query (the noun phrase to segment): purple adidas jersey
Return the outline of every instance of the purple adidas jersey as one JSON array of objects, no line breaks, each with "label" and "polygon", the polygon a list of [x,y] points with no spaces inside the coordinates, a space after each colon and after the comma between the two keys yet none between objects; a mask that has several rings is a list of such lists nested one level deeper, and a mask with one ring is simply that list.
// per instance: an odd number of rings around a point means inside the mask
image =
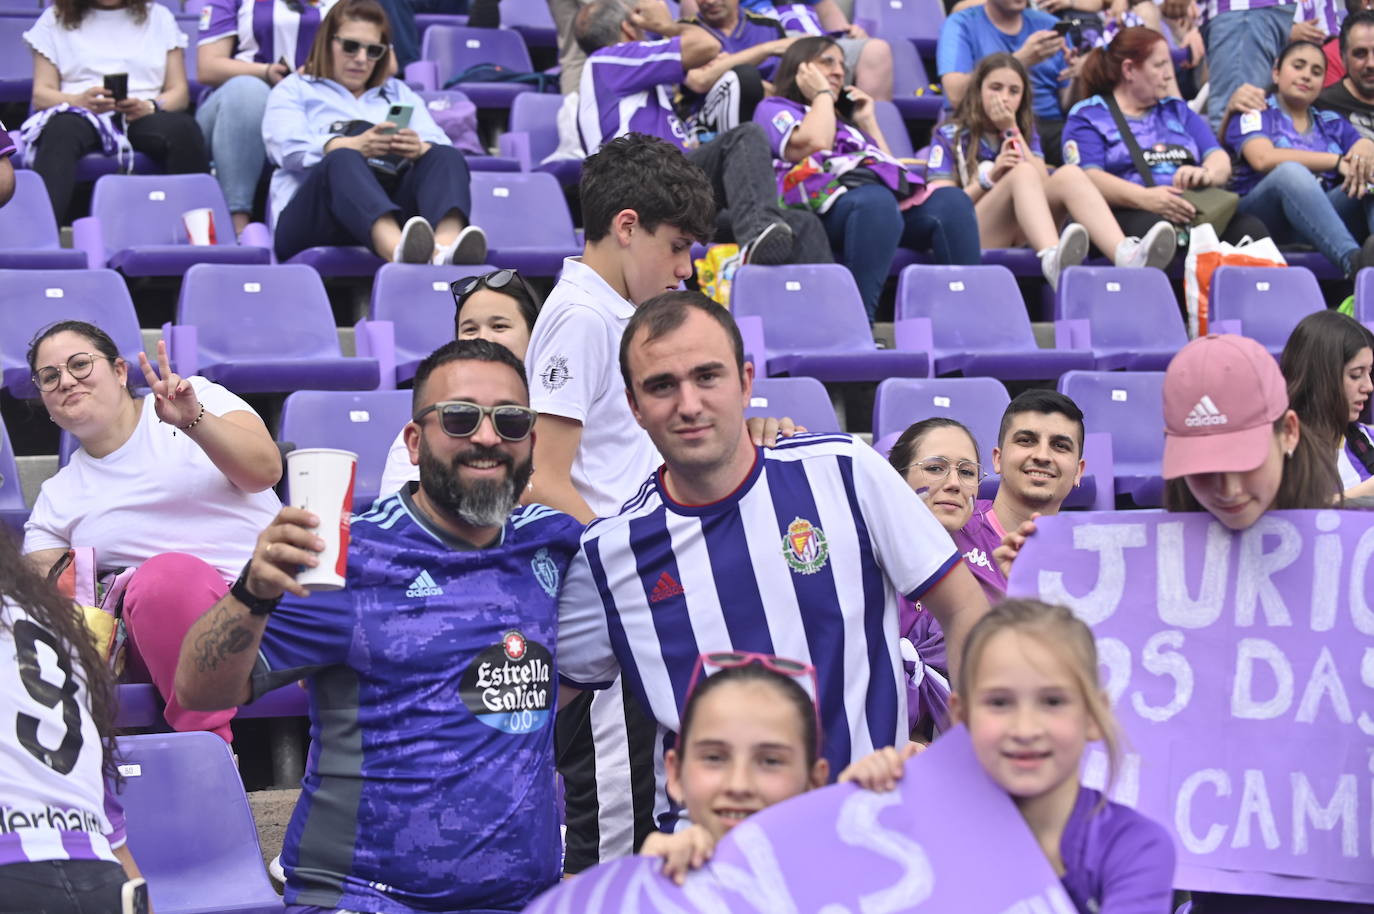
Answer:
[{"label": "purple adidas jersey", "polygon": [[4,158],[12,155],[16,150],[16,146],[1,122],[0,125],[0,158]]},{"label": "purple adidas jersey", "polygon": [[[1258,172],[1245,161],[1241,153],[1245,144],[1254,138],[1267,138],[1278,148],[1338,154],[1345,154],[1361,137],[1357,130],[1336,111],[1309,108],[1309,129],[1305,132],[1298,131],[1291,118],[1283,109],[1275,95],[1270,95],[1266,110],[1237,114],[1231,118],[1226,131],[1225,144],[1229,152],[1238,159],[1231,188],[1237,193],[1245,194],[1265,177],[1266,173]],[[1329,189],[1340,184],[1342,179],[1336,170],[1318,175],[1324,188]]]},{"label": "purple adidas jersey", "polygon": [[1005,597],[1008,580],[992,557],[994,550],[1000,545],[1005,534],[994,513],[992,500],[977,500],[973,512],[965,526],[951,535],[956,546],[964,556],[967,565],[978,581],[991,604]]},{"label": "purple adidas jersey", "polygon": [[305,677],[310,691],[311,747],[301,793],[282,848],[287,903],[397,914],[422,911],[518,911],[560,877],[561,859],[553,761],[553,717],[556,707],[557,594],[583,528],[573,518],[537,504],[514,510],[497,544],[480,550],[451,538],[428,521],[411,500],[411,485],[352,520],[346,589],[283,600],[267,625],[253,679],[254,695]]},{"label": "purple adidas jersey", "polygon": [[675,87],[683,78],[680,36],[654,41],[628,42],[600,49],[588,57],[581,76],[578,113],[578,124],[583,146],[588,154],[596,152],[604,142],[626,133],[637,132],[660,138],[686,150],[689,132],[674,110],[672,101]]},{"label": "purple adidas jersey", "polygon": [[206,45],[231,35],[235,38],[232,56],[238,60],[267,64],[285,58],[293,69],[305,62],[322,18],[336,0],[304,0],[298,13],[283,0],[209,0],[201,9],[197,45]]},{"label": "purple adidas jersey", "polygon": [[[976,156],[972,162],[962,161],[966,159],[963,150],[967,143],[967,138],[959,135],[964,132],[953,122],[945,122],[933,132],[925,176],[928,183],[938,180],[950,181],[959,185],[966,184],[977,175],[977,163],[984,161],[994,161],[1000,151],[1000,139],[980,137],[977,144]],[[1037,133],[1033,132],[1029,140],[1030,154],[1043,159],[1043,150]]]},{"label": "purple adidas jersey", "polygon": [[[1221,147],[1202,117],[1189,109],[1182,99],[1171,97],[1160,101],[1141,117],[1126,120],[1151,170],[1155,184],[1171,184],[1175,172],[1182,166],[1200,164],[1210,152]],[[1144,185],[1110,110],[1099,95],[1079,101],[1070,112],[1063,131],[1063,151],[1065,163],[1100,169],[1134,183]]]},{"label": "purple adidas jersey", "polygon": [[1110,801],[1098,810],[1102,796],[1097,790],[1081,787],[1060,841],[1060,853],[1065,869],[1061,881],[1080,914],[1107,912],[1114,914],[1160,914],[1170,911],[1175,865],[1175,850],[1171,836],[1163,826],[1128,807]]}]

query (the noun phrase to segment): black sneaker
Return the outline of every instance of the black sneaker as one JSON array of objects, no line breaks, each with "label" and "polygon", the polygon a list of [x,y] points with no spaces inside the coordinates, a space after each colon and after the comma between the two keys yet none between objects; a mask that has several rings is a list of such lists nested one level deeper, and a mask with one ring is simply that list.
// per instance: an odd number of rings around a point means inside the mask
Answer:
[{"label": "black sneaker", "polygon": [[750,241],[742,246],[740,254],[740,264],[779,265],[788,262],[792,252],[794,236],[790,226],[780,221],[771,223]]},{"label": "black sneaker", "polygon": [[1352,258],[1348,277],[1353,280],[1364,267],[1374,267],[1374,234],[1366,239],[1361,248]]}]

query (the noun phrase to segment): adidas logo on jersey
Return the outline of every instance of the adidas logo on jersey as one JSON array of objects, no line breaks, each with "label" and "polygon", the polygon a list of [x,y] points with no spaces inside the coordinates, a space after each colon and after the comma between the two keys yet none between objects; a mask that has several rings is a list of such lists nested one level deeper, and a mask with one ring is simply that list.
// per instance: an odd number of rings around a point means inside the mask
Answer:
[{"label": "adidas logo on jersey", "polygon": [[684,590],[680,583],[665,571],[661,575],[650,595],[650,603],[657,603],[675,596],[684,594]]},{"label": "adidas logo on jersey", "polygon": [[1185,421],[1185,426],[1194,427],[1228,424],[1228,416],[1219,411],[1209,396],[1204,395],[1192,409]]},{"label": "adidas logo on jersey", "polygon": [[422,571],[411,584],[406,591],[406,597],[415,598],[442,595],[443,591],[437,584],[428,571]]}]

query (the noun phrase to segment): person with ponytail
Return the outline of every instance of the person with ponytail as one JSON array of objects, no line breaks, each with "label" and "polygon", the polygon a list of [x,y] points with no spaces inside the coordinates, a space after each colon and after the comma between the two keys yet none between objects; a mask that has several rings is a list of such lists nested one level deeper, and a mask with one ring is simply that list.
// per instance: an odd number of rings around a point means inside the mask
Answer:
[{"label": "person with ponytail", "polygon": [[[1189,109],[1183,100],[1163,93],[1173,68],[1168,45],[1160,33],[1140,26],[1121,30],[1106,48],[1095,48],[1083,61],[1075,96],[1082,99],[1071,109],[1064,131],[1063,149],[1066,162],[1083,167],[1106,199],[1125,234],[1144,234],[1160,217],[1181,228],[1193,223],[1198,209],[1185,197],[1185,191],[1225,186],[1231,177],[1231,160],[1203,118]],[[1253,216],[1238,211],[1218,233],[1223,240],[1234,243],[1244,237],[1259,238],[1269,236],[1262,222]],[[1130,139],[1141,149],[1149,175],[1142,175],[1136,165]],[[1124,123],[1132,136],[1124,139],[1118,123]]]}]

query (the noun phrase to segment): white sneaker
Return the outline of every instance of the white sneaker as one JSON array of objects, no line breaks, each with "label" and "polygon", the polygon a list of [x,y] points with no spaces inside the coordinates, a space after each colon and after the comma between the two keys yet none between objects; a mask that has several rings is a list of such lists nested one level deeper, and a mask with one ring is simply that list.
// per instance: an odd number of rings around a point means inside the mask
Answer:
[{"label": "white sneaker", "polygon": [[470,225],[463,228],[452,242],[438,249],[434,256],[434,263],[441,265],[471,265],[484,263],[488,252],[488,244],[486,235],[480,227]]},{"label": "white sneaker", "polygon": [[281,855],[279,854],[268,863],[268,871],[269,875],[274,882],[283,886],[285,885],[285,876],[284,869],[281,863]]},{"label": "white sneaker", "polygon": [[401,231],[401,237],[392,255],[392,261],[400,263],[423,264],[431,263],[434,253],[434,234],[431,226],[422,216],[415,216],[406,221]]},{"label": "white sneaker", "polygon": [[1077,223],[1069,223],[1061,234],[1058,244],[1040,252],[1042,272],[1052,289],[1056,290],[1060,274],[1065,267],[1080,265],[1087,256],[1089,245],[1089,237],[1085,228]]},{"label": "white sneaker", "polygon": [[1161,220],[1151,227],[1143,239],[1132,237],[1124,239],[1118,247],[1114,260],[1116,266],[1132,268],[1154,267],[1162,270],[1171,262],[1175,255],[1177,244],[1177,233],[1172,224]]}]

